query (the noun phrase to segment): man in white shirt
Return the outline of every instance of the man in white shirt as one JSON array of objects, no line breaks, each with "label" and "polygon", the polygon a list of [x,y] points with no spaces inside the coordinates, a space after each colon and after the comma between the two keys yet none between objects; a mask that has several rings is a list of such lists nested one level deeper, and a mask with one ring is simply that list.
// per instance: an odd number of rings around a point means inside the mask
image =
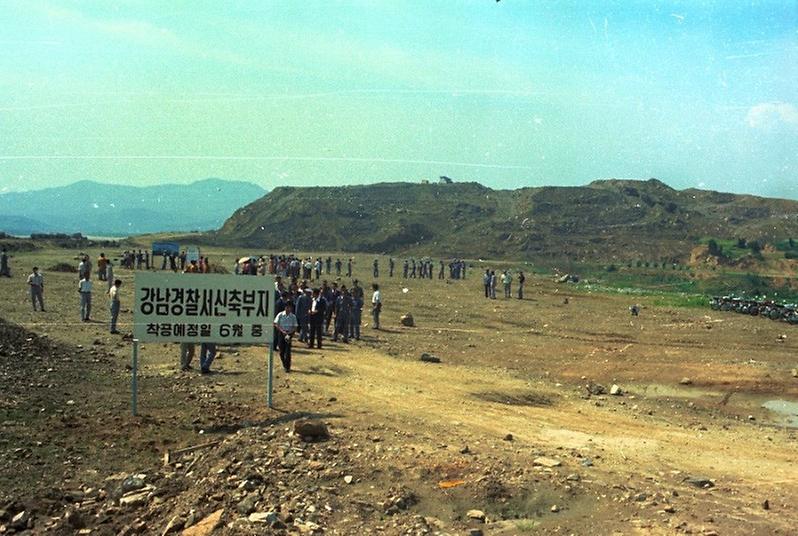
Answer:
[{"label": "man in white shirt", "polygon": [[86,273],[83,278],[79,282],[78,291],[80,295],[80,302],[81,320],[84,322],[90,322],[92,287],[92,282],[90,279],[90,274]]},{"label": "man in white shirt", "polygon": [[110,323],[110,334],[118,334],[117,327],[117,322],[121,306],[119,295],[119,291],[122,284],[122,280],[116,279],[113,284],[109,292],[109,296],[111,300],[110,307],[111,318]]},{"label": "man in white shirt", "polygon": [[33,273],[29,275],[27,282],[30,288],[33,310],[36,311],[37,300],[43,313],[44,312],[43,293],[43,288],[44,284],[43,277],[38,271],[38,267],[33,267]]},{"label": "man in white shirt", "polygon": [[286,372],[291,372],[291,346],[292,338],[296,331],[298,326],[298,321],[293,312],[293,306],[292,302],[286,302],[284,310],[277,314],[273,324],[277,334],[277,344],[283,366]]},{"label": "man in white shirt", "polygon": [[381,295],[378,284],[374,283],[372,286],[373,290],[372,303],[373,329],[380,329],[380,325],[379,321],[382,304]]}]

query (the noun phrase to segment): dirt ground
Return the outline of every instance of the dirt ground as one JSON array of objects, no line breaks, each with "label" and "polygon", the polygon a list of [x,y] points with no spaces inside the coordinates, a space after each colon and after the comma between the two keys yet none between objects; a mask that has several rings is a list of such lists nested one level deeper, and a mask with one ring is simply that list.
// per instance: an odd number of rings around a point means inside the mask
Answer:
[{"label": "dirt ground", "polygon": [[[579,285],[554,283],[553,278],[529,277],[524,299],[484,299],[479,271],[490,264],[474,262],[464,281],[390,279],[382,257],[383,330],[373,330],[365,313],[362,341],[327,344],[323,350],[296,349],[292,374],[276,369],[275,409],[265,408],[266,349],[223,347],[212,376],[178,372],[178,345],[142,345],[138,418],[129,414],[131,342],[107,332],[107,299],[95,292],[93,323],[79,323],[77,274],[48,271],[57,261],[76,263],[74,251],[49,250],[18,254],[12,261],[13,279],[0,278],[0,350],[3,385],[0,394],[0,526],[7,532],[63,532],[68,512],[83,511],[83,533],[166,533],[170,519],[181,519],[181,529],[220,509],[219,533],[260,533],[239,507],[235,487],[203,495],[194,493],[218,470],[210,461],[218,457],[247,465],[246,449],[262,444],[259,465],[297,450],[306,464],[321,463],[326,469],[310,482],[311,469],[276,467],[281,477],[265,488],[287,491],[260,497],[257,504],[290,511],[285,527],[268,530],[349,534],[517,534],[794,534],[798,522],[797,433],[785,417],[761,406],[771,400],[798,401],[798,331],[792,326],[754,317],[697,308],[657,307],[654,298],[587,291]],[[119,473],[156,475],[172,483],[150,504],[132,509],[106,505],[113,499],[94,492]],[[308,416],[321,419],[331,429],[331,440],[306,446],[290,435],[291,421]],[[215,440],[222,442],[187,467],[162,468],[164,452]],[[42,266],[46,281],[46,313],[32,313],[24,281],[33,263]],[[116,269],[123,282],[122,332],[130,331],[133,272]],[[357,256],[355,275],[369,288],[372,256]],[[397,515],[384,501],[397,494],[410,494]],[[320,513],[295,494],[306,494],[330,505]],[[230,265],[239,252],[214,250],[211,257]],[[411,312],[417,326],[401,327],[399,316]],[[440,364],[419,361],[423,351],[440,357]],[[635,302],[642,306],[640,317],[632,317],[627,308]],[[469,519],[468,510],[481,510],[485,519]],[[316,524],[298,523],[300,509]],[[621,395],[608,394],[612,385],[620,387]]]}]

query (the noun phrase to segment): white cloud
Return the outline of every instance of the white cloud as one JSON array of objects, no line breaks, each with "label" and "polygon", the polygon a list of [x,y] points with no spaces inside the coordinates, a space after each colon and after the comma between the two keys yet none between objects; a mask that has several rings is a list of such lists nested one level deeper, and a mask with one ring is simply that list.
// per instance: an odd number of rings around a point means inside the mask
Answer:
[{"label": "white cloud", "polygon": [[793,104],[781,102],[769,102],[765,103],[760,103],[751,107],[748,111],[746,121],[749,127],[757,129],[770,129],[782,124],[794,127],[798,127],[798,109]]}]

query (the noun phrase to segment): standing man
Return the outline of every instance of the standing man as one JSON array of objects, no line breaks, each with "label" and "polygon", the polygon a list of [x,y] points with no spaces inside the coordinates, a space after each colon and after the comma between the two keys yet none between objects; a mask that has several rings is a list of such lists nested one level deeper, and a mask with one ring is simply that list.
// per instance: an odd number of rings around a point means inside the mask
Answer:
[{"label": "standing man", "polygon": [[105,279],[108,285],[108,289],[109,293],[113,285],[114,280],[113,267],[113,263],[109,258],[106,266]]},{"label": "standing man", "polygon": [[38,271],[38,267],[33,267],[33,273],[29,275],[27,282],[30,288],[32,304],[34,312],[36,311],[36,304],[38,300],[40,306],[40,310],[44,313],[43,293],[44,283],[43,276]]},{"label": "standing man", "polygon": [[106,268],[108,261],[104,253],[101,253],[97,261],[98,275],[98,279],[104,282],[106,273]]},{"label": "standing man", "polygon": [[443,260],[442,259],[438,262],[440,262],[439,270],[438,279],[444,279],[445,277],[445,265]]},{"label": "standing man", "polygon": [[407,259],[405,259],[403,265],[403,278],[406,279],[408,278],[409,262]]},{"label": "standing man", "polygon": [[337,342],[339,334],[341,335],[344,343],[349,343],[349,326],[353,304],[353,300],[349,291],[345,286],[341,286],[341,294],[337,297],[335,304],[335,321],[333,337],[333,341]]},{"label": "standing man", "polygon": [[491,270],[490,275],[490,298],[492,299],[496,299],[496,291],[498,279],[495,273],[495,270]]},{"label": "standing man", "polygon": [[79,264],[78,269],[79,280],[85,278],[89,275],[91,270],[90,263],[88,255],[82,255],[81,260]]},{"label": "standing man", "polygon": [[341,258],[337,258],[335,262],[336,275],[339,276],[341,275],[341,271],[342,263],[340,259]]},{"label": "standing man", "polygon": [[81,321],[86,322],[90,322],[91,304],[92,283],[88,274],[79,281],[78,291],[80,295],[80,301]]},{"label": "standing man", "polygon": [[375,258],[373,262],[373,277],[378,279],[379,275],[379,268],[378,259]]},{"label": "standing man", "polygon": [[285,372],[290,373],[291,369],[291,346],[292,338],[297,328],[297,319],[293,312],[293,307],[290,301],[285,306],[284,310],[277,314],[273,324],[277,334],[277,345],[279,349],[280,356]]},{"label": "standing man", "polygon": [[395,262],[393,258],[391,256],[389,259],[389,277],[393,277],[395,266]]},{"label": "standing man", "polygon": [[11,277],[9,262],[9,256],[5,247],[4,246],[0,252],[0,276]]},{"label": "standing man", "polygon": [[359,341],[360,338],[360,330],[362,318],[362,313],[364,302],[362,288],[358,294],[353,288],[352,293],[352,303],[351,317],[349,325],[349,337]]},{"label": "standing man", "polygon": [[121,306],[119,294],[120,288],[122,284],[121,280],[117,279],[113,281],[113,285],[108,293],[111,300],[110,305],[110,313],[111,317],[110,322],[110,334],[118,334],[117,325],[118,318]]},{"label": "standing man", "polygon": [[502,275],[502,281],[504,288],[504,295],[505,299],[511,298],[511,287],[512,277],[509,270],[505,270]]},{"label": "standing man", "polygon": [[519,300],[523,300],[523,293],[525,278],[523,271],[519,271],[518,280],[518,290],[517,297]]},{"label": "standing man", "polygon": [[313,289],[313,296],[309,313],[310,335],[308,343],[308,348],[312,348],[315,341],[318,349],[322,349],[322,338],[323,324],[325,316],[327,304],[321,294],[319,288]]},{"label": "standing man", "polygon": [[353,260],[351,257],[348,259],[347,266],[347,276],[345,277],[351,278],[352,276],[352,266]]},{"label": "standing man", "polygon": [[488,269],[487,268],[483,277],[483,281],[485,296],[485,298],[490,298],[490,289],[491,279],[490,270]]},{"label": "standing man", "polygon": [[372,301],[372,305],[373,329],[380,329],[380,325],[379,321],[382,304],[381,295],[378,284],[374,283],[372,286],[373,290]]},{"label": "standing man", "polygon": [[312,301],[311,293],[310,289],[300,288],[299,291],[299,295],[296,300],[296,314],[298,325],[300,342],[304,342],[307,343],[309,339],[309,313]]}]

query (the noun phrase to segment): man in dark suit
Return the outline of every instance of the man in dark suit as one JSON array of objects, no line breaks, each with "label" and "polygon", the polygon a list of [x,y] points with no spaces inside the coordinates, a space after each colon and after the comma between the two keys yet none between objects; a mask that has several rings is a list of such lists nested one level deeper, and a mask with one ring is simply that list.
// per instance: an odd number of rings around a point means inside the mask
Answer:
[{"label": "man in dark suit", "polygon": [[322,334],[325,316],[328,305],[322,296],[318,288],[314,288],[312,294],[312,299],[308,313],[310,331],[308,343],[308,347],[312,348],[315,342],[317,348],[322,349]]}]

